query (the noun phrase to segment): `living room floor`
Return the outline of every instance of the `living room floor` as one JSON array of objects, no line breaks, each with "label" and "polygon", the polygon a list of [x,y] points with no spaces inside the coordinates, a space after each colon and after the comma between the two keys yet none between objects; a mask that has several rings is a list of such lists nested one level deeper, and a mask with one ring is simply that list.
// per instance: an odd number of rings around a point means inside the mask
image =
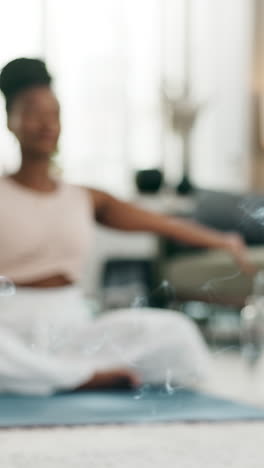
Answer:
[{"label": "living room floor", "polygon": [[[256,423],[169,424],[126,426],[108,426],[79,428],[34,429],[28,430],[0,430],[0,466],[4,468],[66,468],[71,467],[90,468],[134,468],[136,464],[140,468],[157,468],[163,466],[167,468],[184,467],[222,468],[227,466],[233,468],[263,468],[263,456],[262,451],[264,423]],[[233,398],[259,405],[264,405],[264,365],[260,364],[255,370],[249,369],[239,355],[226,350],[215,354],[215,364],[212,378],[204,389],[222,396]]]}]

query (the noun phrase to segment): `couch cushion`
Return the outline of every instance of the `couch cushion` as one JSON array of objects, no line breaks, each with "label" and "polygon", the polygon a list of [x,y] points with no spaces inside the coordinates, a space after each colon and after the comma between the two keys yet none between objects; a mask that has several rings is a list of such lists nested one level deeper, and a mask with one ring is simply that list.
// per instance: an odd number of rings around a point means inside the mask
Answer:
[{"label": "couch cushion", "polygon": [[[218,302],[222,300],[237,298],[242,300],[248,296],[252,290],[253,277],[240,273],[232,258],[224,252],[220,251],[206,251],[185,257],[169,259],[163,263],[161,270],[162,278],[166,279],[175,289],[176,294],[187,296],[191,298],[196,297],[203,298],[207,300]],[[249,255],[253,263],[260,269],[264,268],[264,247],[253,247],[249,249]]]}]

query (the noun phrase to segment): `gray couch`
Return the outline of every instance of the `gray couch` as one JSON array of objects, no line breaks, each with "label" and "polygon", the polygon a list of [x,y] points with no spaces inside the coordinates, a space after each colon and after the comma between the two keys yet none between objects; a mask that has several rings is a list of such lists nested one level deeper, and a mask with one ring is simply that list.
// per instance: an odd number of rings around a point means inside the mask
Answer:
[{"label": "gray couch", "polygon": [[[222,252],[210,251],[206,249],[192,248],[183,244],[162,240],[161,244],[162,260],[160,264],[159,272],[160,278],[166,278],[175,289],[178,298],[189,300],[199,300],[220,303],[242,305],[252,290],[253,277],[240,273],[232,258]],[[241,195],[221,192],[205,191],[198,191],[196,195],[196,205],[194,210],[191,214],[191,218],[208,226],[227,232],[231,231],[238,232],[243,236],[249,247],[249,255],[259,270],[264,268],[264,196],[253,194]]]}]

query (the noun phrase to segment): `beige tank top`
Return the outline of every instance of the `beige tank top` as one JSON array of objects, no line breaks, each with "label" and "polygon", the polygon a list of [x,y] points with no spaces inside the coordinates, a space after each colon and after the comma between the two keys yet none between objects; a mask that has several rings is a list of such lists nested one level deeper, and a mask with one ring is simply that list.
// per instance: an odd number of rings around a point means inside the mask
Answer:
[{"label": "beige tank top", "polygon": [[8,178],[0,178],[0,272],[17,283],[34,281],[61,274],[75,282],[80,280],[92,246],[94,234],[93,209],[87,190],[83,188],[60,182],[56,191],[51,193],[40,193],[22,186]]}]

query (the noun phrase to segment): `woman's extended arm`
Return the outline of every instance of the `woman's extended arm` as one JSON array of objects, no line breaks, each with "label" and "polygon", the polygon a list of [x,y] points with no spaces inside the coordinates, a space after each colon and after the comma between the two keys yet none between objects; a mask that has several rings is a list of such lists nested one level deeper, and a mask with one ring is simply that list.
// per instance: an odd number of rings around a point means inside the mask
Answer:
[{"label": "woman's extended arm", "polygon": [[186,220],[179,217],[170,217],[150,212],[137,207],[131,203],[122,201],[104,192],[92,189],[88,190],[92,197],[95,209],[95,213],[97,221],[104,225],[118,230],[140,232],[150,232],[173,239],[183,241],[186,243],[197,246],[221,249],[225,250],[233,256],[242,269],[247,272],[255,270],[247,257],[247,249],[240,235],[232,233],[227,234],[222,232],[205,227],[193,221]]}]

